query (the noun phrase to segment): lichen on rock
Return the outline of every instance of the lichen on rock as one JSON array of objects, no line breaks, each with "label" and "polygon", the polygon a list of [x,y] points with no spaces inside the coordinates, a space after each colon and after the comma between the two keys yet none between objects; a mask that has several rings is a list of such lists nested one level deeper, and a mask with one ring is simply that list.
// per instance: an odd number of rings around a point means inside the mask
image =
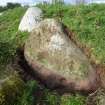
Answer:
[{"label": "lichen on rock", "polygon": [[29,38],[26,42],[25,47],[25,56],[28,61],[27,57],[34,61],[34,60],[38,61],[38,62],[51,70],[57,74],[59,74],[66,78],[71,79],[78,81],[83,79],[87,77],[89,72],[93,70],[93,68],[89,62],[88,59],[82,51],[74,44],[64,32],[62,26],[63,25],[56,20],[52,19],[46,19],[42,21],[37,25],[37,26],[32,32]]}]

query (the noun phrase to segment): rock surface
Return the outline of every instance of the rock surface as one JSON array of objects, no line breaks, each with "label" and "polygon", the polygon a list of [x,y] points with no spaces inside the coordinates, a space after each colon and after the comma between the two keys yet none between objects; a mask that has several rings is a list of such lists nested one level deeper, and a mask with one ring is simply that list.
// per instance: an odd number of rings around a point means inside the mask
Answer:
[{"label": "rock surface", "polygon": [[26,31],[30,32],[34,29],[32,28],[35,28],[37,24],[41,21],[41,17],[42,13],[41,9],[37,7],[32,7],[28,8],[28,9],[22,19],[19,26],[19,30],[22,31]]},{"label": "rock surface", "polygon": [[[78,81],[82,80],[88,76],[90,71],[93,71],[93,69],[91,65],[89,63],[87,58],[83,53],[68,37],[63,31],[62,26],[60,23],[53,19],[47,19],[43,21],[33,30],[33,31],[30,36],[25,45],[25,56],[27,61],[29,57],[32,61],[36,60],[39,64],[43,65],[51,70],[54,70],[51,72],[53,72],[67,78],[68,79],[70,79]],[[46,75],[46,72],[45,73]]]}]

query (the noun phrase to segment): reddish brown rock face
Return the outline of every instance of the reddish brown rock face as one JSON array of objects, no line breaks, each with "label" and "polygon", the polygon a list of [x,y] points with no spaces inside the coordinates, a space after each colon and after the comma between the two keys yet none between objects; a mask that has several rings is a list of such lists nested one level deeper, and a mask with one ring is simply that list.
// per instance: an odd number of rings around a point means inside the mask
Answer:
[{"label": "reddish brown rock face", "polygon": [[[68,80],[76,81],[76,84],[75,89],[78,88],[77,90],[80,88],[86,88],[86,86],[88,91],[88,87],[89,88],[93,86],[87,87],[87,86],[92,84],[93,81],[94,83],[95,78],[93,78],[90,81],[88,77],[93,75],[95,77],[94,74],[95,76],[94,70],[90,63],[89,63],[87,58],[83,53],[68,37],[63,31],[62,26],[60,23],[53,19],[45,19],[47,20],[43,20],[33,31],[26,42],[25,47],[25,53],[24,51],[25,57],[26,59],[33,68],[43,65],[42,66],[49,69],[40,69],[40,71],[39,72],[37,68],[36,72],[40,75],[39,78],[40,78],[44,76],[46,81],[51,81],[48,83],[52,83],[53,85],[54,81],[57,81],[58,77],[63,77],[59,79],[64,82],[62,82],[66,87],[66,85],[72,83]],[[53,79],[49,78],[53,75]],[[34,65],[36,64],[37,61],[38,65]],[[79,83],[82,84],[80,87]],[[43,71],[44,70],[46,71]],[[54,79],[55,77],[55,80]]]}]

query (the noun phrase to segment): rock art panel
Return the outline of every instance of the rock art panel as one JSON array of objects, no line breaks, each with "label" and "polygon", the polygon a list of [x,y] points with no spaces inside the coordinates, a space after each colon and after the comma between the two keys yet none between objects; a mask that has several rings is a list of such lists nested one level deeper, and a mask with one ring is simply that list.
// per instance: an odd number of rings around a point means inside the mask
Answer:
[{"label": "rock art panel", "polygon": [[64,32],[62,27],[61,23],[60,23],[53,19],[46,19],[42,21],[41,21],[37,27],[37,28],[34,29],[29,37],[30,38],[26,41],[25,48],[25,52],[24,52],[26,60],[28,61],[30,59],[34,61],[34,60],[38,62],[39,64],[43,65],[48,68],[50,69],[48,70],[54,70],[51,72],[53,72],[62,76],[68,79],[70,79],[78,81],[82,80],[87,77],[88,77],[89,73],[93,71],[93,68],[89,62],[87,58],[81,50],[72,42]]}]

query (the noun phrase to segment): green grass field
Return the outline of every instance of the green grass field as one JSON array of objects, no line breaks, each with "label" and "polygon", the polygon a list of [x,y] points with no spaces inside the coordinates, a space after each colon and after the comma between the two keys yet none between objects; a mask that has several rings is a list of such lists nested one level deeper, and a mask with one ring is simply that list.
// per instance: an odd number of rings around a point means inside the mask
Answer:
[{"label": "green grass field", "polygon": [[[59,8],[62,12],[62,22],[69,27],[69,29],[73,31],[75,33],[76,37],[81,43],[82,44],[84,44],[92,50],[92,54],[91,57],[96,59],[98,63],[105,64],[105,11],[105,5],[103,4],[99,5],[93,4],[91,5],[84,6],[82,5],[78,6],[62,5],[62,7],[58,7],[59,5],[54,6],[52,5],[47,5],[45,6],[39,5],[42,9],[44,12],[44,18],[51,18],[53,17],[58,19],[59,17]],[[12,58],[15,56],[17,47],[21,46],[23,44],[29,33],[25,32],[23,33],[18,31],[18,26],[22,17],[24,14],[26,10],[26,8],[20,7],[18,8],[16,8],[5,11],[1,17],[0,15],[0,73],[2,73],[2,71],[5,71],[5,68],[4,68],[7,64],[11,62]],[[61,97],[57,94],[54,92],[50,92],[49,90],[45,89],[44,88],[43,93],[44,95],[40,98],[40,102],[39,101],[39,97],[34,97],[34,100],[36,104],[37,105],[38,103],[43,103],[40,105],[85,105],[86,97],[80,95],[70,96],[65,96]],[[28,83],[27,83],[25,88],[20,97],[17,97],[17,101],[11,105],[34,105],[33,102],[33,88],[35,92],[36,91],[39,91],[35,87],[39,86],[37,85],[31,81]],[[0,93],[0,102],[2,102],[2,96]],[[0,105],[7,105],[7,104],[6,104],[0,103]],[[10,105],[9,103],[8,104],[9,105]]]}]

